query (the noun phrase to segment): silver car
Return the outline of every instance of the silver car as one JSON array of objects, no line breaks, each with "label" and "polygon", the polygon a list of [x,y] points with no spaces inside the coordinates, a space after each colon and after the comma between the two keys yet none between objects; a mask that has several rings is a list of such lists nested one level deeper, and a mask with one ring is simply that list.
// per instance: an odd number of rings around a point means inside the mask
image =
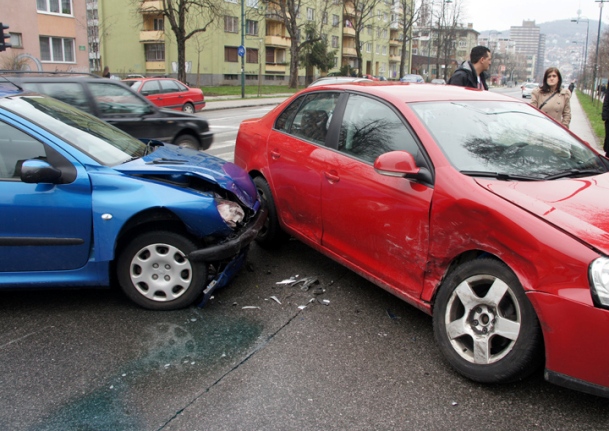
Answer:
[{"label": "silver car", "polygon": [[531,94],[534,89],[539,87],[539,83],[526,83],[521,87],[522,89],[522,98],[531,98]]}]

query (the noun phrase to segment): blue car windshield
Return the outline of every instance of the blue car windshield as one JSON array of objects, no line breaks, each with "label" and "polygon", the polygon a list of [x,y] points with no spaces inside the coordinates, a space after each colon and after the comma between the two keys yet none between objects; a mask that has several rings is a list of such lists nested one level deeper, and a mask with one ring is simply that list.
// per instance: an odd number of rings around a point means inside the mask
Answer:
[{"label": "blue car windshield", "polygon": [[40,126],[89,156],[103,165],[114,166],[135,158],[142,157],[146,152],[146,145],[139,140],[91,115],[77,109],[58,100],[46,96],[27,94],[0,99],[0,103],[2,107]]},{"label": "blue car windshield", "polygon": [[527,104],[518,102],[484,101],[447,101],[445,102],[422,102],[409,105],[415,112],[434,138],[436,143],[454,167],[465,174],[474,176],[496,174],[508,177],[525,177],[539,180],[564,177],[566,173],[581,174],[587,173],[594,174],[606,172],[605,165],[597,153],[582,143],[554,121]]}]

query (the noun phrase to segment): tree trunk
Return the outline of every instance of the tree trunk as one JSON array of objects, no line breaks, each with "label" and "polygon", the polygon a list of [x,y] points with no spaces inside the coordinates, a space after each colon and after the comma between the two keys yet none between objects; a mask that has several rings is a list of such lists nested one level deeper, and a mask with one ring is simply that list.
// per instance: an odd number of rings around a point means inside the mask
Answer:
[{"label": "tree trunk", "polygon": [[296,89],[298,88],[298,58],[299,52],[297,44],[299,42],[293,38],[292,38],[290,52],[291,56],[290,61],[290,71],[289,88]]}]

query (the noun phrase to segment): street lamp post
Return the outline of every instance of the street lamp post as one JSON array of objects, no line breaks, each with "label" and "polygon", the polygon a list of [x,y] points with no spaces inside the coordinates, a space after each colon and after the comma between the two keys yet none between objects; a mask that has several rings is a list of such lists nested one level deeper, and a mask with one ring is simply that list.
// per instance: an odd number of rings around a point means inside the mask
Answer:
[{"label": "street lamp post", "polygon": [[585,19],[587,23],[586,42],[585,40],[584,56],[583,71],[582,75],[583,89],[586,89],[586,69],[588,53],[588,47],[589,25],[589,19],[585,17],[579,17],[570,21],[573,22],[579,23],[580,18],[581,20]]},{"label": "street lamp post", "polygon": [[[246,27],[245,18],[245,0],[241,0],[241,49],[245,49],[245,31]],[[242,56],[241,54],[241,98],[244,99],[245,97],[245,53],[244,51]]]},{"label": "street lamp post", "polygon": [[428,53],[427,74],[427,82],[430,82],[430,53],[432,41],[433,20],[434,0],[432,0],[430,14],[429,30],[428,35]]},{"label": "street lamp post", "polygon": [[602,17],[602,13],[604,2],[609,0],[595,0],[595,2],[600,3],[599,21],[598,26],[598,30],[596,47],[595,60],[593,72],[592,89],[592,101],[594,101],[595,90],[597,87],[596,83],[598,64],[599,49],[600,41],[601,29]]}]

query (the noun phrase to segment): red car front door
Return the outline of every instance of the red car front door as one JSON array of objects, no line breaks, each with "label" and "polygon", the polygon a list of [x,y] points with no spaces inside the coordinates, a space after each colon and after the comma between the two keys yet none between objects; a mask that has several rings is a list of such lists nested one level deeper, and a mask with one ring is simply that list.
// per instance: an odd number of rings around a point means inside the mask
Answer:
[{"label": "red car front door", "polygon": [[389,286],[393,287],[405,294],[418,298],[421,292],[429,245],[429,217],[433,188],[404,178],[384,176],[374,170],[373,163],[377,156],[390,151],[406,150],[420,160],[423,155],[418,145],[400,115],[392,108],[377,100],[359,95],[350,95],[343,119],[337,152],[328,152],[322,174],[322,209],[323,229],[322,246]]}]

